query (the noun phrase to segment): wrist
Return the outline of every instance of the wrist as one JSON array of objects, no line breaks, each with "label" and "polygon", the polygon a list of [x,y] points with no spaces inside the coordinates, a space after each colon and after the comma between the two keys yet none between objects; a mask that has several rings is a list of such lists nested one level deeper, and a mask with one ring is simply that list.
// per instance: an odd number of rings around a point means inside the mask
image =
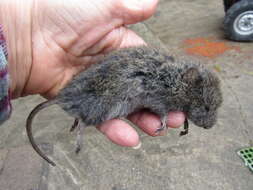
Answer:
[{"label": "wrist", "polygon": [[8,55],[8,67],[10,75],[11,82],[10,87],[10,91],[14,99],[21,96],[24,88],[29,77],[30,72],[32,63],[32,37],[31,33],[32,29],[32,8],[33,0],[0,0],[0,22],[3,26],[3,30],[7,45]]}]

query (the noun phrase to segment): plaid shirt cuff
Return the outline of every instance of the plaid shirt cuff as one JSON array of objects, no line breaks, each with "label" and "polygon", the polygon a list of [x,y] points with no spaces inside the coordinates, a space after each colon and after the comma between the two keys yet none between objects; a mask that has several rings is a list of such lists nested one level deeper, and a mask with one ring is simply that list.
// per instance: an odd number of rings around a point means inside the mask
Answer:
[{"label": "plaid shirt cuff", "polygon": [[3,32],[1,24],[0,27],[0,124],[1,124],[9,118],[11,113],[10,92],[9,94],[9,76],[7,66],[7,56],[8,56],[7,52],[7,48],[4,36],[3,37]]}]

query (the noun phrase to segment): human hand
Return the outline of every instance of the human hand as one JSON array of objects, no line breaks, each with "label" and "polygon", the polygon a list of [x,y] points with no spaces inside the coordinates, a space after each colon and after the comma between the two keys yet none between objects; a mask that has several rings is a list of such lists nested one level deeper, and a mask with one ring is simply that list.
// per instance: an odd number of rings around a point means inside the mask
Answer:
[{"label": "human hand", "polygon": [[[8,45],[9,55],[9,66],[12,81],[11,88],[12,94],[14,98],[31,94],[40,94],[46,97],[50,98],[56,95],[60,89],[64,87],[73,76],[86,68],[91,64],[95,63],[100,56],[112,50],[124,47],[144,44],[145,42],[133,32],[125,27],[125,25],[135,23],[148,18],[153,14],[158,0],[96,0],[91,1],[85,0],[56,0],[52,1],[48,0],[23,0],[19,1],[9,0],[2,0],[0,3],[0,22],[4,27]],[[118,144],[125,146],[136,146],[139,142],[139,138],[135,130],[126,123],[120,120],[115,119],[106,122],[98,127],[109,139]],[[147,133],[154,136],[156,129],[161,125],[158,117],[152,114],[141,112],[129,117],[131,120]],[[168,125],[172,127],[178,127],[183,123],[184,119],[183,113],[170,113]]]}]

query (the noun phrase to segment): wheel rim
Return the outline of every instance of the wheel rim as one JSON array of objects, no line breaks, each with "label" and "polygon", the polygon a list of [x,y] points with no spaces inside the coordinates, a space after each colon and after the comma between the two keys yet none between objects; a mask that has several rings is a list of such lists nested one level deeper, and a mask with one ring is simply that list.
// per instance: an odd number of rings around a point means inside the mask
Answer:
[{"label": "wheel rim", "polygon": [[235,32],[236,32],[241,35],[248,35],[253,34],[253,11],[247,11],[239,15],[236,19],[234,23],[234,28]]}]

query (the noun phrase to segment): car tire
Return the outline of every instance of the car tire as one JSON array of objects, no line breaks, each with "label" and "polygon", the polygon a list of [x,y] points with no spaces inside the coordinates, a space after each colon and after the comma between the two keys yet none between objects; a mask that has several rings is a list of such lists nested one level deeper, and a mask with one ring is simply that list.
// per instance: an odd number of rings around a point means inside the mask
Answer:
[{"label": "car tire", "polygon": [[253,0],[243,0],[238,2],[231,6],[226,13],[226,15],[224,21],[224,25],[225,33],[228,38],[232,40],[246,42],[253,41]]}]

